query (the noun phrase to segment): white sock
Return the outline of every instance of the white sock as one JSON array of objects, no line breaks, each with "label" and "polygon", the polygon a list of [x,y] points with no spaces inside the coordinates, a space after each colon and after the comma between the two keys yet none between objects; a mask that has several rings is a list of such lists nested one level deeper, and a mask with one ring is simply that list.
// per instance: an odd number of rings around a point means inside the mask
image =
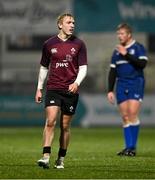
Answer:
[{"label": "white sock", "polygon": [[64,161],[64,157],[59,157],[59,160]]}]

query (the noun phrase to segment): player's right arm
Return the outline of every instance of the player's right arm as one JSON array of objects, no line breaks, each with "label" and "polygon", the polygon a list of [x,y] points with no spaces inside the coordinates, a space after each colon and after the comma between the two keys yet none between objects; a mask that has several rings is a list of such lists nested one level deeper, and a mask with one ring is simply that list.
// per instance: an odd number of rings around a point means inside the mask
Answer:
[{"label": "player's right arm", "polygon": [[112,58],[110,66],[110,68],[108,76],[108,91],[107,98],[110,103],[113,104],[115,103],[115,100],[114,87],[116,79],[116,70],[115,57],[115,53],[114,51]]},{"label": "player's right arm", "polygon": [[38,78],[38,82],[35,98],[35,102],[37,103],[41,103],[42,101],[42,95],[43,95],[42,93],[44,82],[47,76],[49,64],[50,62],[50,54],[48,50],[48,41],[47,41],[43,44],[42,53],[42,57],[40,63],[41,66],[40,66]]},{"label": "player's right arm", "polygon": [[42,91],[46,77],[47,77],[48,69],[48,68],[41,65],[40,68],[38,78],[38,82],[35,98],[35,102],[37,103],[41,103],[42,101]]},{"label": "player's right arm", "polygon": [[111,104],[114,104],[115,102],[115,98],[114,91],[113,93],[116,78],[116,69],[111,67],[109,72],[108,79],[108,92],[107,96],[108,100]]}]

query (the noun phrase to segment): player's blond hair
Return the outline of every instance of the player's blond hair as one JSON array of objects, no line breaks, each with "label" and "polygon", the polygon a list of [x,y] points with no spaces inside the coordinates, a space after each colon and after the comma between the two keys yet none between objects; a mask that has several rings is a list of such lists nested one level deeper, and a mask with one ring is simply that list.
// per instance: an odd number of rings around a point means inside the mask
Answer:
[{"label": "player's blond hair", "polygon": [[68,16],[74,18],[72,14],[68,13],[64,13],[64,14],[58,16],[57,21],[57,25],[60,30],[59,23],[60,25],[63,21],[64,17]]},{"label": "player's blond hair", "polygon": [[122,23],[117,26],[117,31],[121,29],[125,29],[126,30],[128,34],[132,34],[132,29],[130,25],[126,23]]}]

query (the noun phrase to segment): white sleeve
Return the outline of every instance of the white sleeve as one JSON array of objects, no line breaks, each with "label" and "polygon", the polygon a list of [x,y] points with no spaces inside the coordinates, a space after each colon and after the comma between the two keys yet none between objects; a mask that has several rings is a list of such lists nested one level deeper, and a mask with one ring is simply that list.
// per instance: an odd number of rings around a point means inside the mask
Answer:
[{"label": "white sleeve", "polygon": [[48,70],[46,67],[42,66],[40,66],[40,68],[38,78],[38,84],[37,89],[43,89],[44,82],[47,76]]},{"label": "white sleeve", "polygon": [[83,66],[79,66],[79,70],[76,80],[74,82],[78,84],[78,87],[80,85],[83,80],[86,76],[87,72],[87,65],[81,65]]}]

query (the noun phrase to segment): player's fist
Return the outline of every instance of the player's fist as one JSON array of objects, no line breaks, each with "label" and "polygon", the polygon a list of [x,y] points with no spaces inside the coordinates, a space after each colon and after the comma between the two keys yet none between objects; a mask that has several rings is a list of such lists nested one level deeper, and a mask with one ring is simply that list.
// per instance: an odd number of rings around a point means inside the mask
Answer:
[{"label": "player's fist", "polygon": [[41,103],[42,101],[42,91],[39,89],[37,89],[35,97],[35,102],[37,103]]},{"label": "player's fist", "polygon": [[125,55],[127,54],[127,50],[126,49],[123,45],[117,45],[116,48],[117,51],[124,56]]},{"label": "player's fist", "polygon": [[115,96],[113,92],[109,92],[107,95],[107,97],[108,101],[112,104],[115,104]]}]

